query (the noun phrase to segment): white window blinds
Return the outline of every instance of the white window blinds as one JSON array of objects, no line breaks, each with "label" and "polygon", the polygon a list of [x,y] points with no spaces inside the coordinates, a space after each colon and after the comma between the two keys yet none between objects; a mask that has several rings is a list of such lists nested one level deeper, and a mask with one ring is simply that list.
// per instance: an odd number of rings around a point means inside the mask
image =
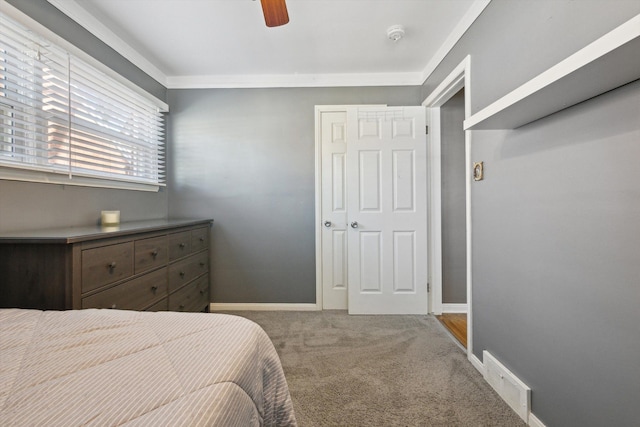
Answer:
[{"label": "white window blinds", "polygon": [[162,112],[154,103],[87,63],[56,46],[0,13],[0,168],[26,169],[63,176],[72,184],[78,177],[110,181],[119,181],[160,186],[165,182],[163,124]]}]

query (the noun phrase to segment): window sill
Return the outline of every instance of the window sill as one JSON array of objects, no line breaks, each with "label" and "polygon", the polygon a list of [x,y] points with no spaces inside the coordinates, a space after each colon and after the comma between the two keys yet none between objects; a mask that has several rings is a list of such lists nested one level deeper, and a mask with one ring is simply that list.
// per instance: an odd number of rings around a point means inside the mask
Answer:
[{"label": "window sill", "polygon": [[132,182],[108,179],[86,177],[75,175],[71,178],[67,175],[58,174],[39,171],[17,169],[0,167],[0,180],[7,180],[28,182],[80,186],[87,187],[116,189],[154,192],[158,192],[160,187],[164,187],[164,185]]}]

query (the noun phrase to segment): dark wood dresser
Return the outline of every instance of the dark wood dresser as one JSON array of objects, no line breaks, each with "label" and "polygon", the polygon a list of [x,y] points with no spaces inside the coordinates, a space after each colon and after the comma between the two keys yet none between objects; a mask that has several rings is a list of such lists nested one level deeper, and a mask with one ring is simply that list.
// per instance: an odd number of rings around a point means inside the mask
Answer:
[{"label": "dark wood dresser", "polygon": [[110,308],[140,310],[203,311],[209,308],[209,236],[213,219],[200,220],[159,220],[122,223],[116,227],[81,227],[16,232],[0,234],[0,307],[55,309]]}]

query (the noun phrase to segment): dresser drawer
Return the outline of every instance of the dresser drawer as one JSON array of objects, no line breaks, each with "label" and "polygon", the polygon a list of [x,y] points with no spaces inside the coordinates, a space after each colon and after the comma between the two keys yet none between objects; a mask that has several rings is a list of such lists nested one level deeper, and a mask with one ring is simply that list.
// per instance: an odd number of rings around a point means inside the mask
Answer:
[{"label": "dresser drawer", "polygon": [[198,229],[191,230],[191,252],[197,252],[201,250],[207,249],[209,245],[209,228],[202,228]]},{"label": "dresser drawer", "polygon": [[186,231],[184,232],[170,234],[168,237],[169,241],[169,260],[172,261],[188,255],[191,253],[191,231]]},{"label": "dresser drawer", "polygon": [[209,275],[204,275],[176,292],[169,295],[169,311],[200,311],[206,308],[209,303]]},{"label": "dresser drawer", "polygon": [[146,308],[145,311],[151,311],[155,312],[160,311],[167,311],[168,309],[168,298],[165,298],[150,307]]},{"label": "dresser drawer", "polygon": [[102,286],[128,277],[133,275],[133,241],[124,243],[83,250],[81,263],[82,277],[82,293],[84,293]]},{"label": "dresser drawer", "polygon": [[169,266],[169,292],[172,292],[188,283],[195,278],[208,271],[208,251],[204,251],[177,262]]},{"label": "dresser drawer", "polygon": [[[174,292],[209,274],[209,264],[207,254],[201,259],[190,258],[202,254],[210,253],[208,246],[212,240],[211,228],[213,220],[207,219],[155,219],[147,221],[124,222],[115,230],[93,225],[37,230],[27,230],[23,232],[3,234],[0,238],[0,307],[15,307],[48,310],[65,310],[92,307],[123,307],[147,310],[168,310],[169,266],[189,260],[180,266],[186,279],[181,278],[178,271],[174,271]],[[155,295],[148,290],[156,284],[156,278],[159,285]],[[149,282],[141,278],[147,275],[153,275]],[[139,300],[146,293],[147,301]]]},{"label": "dresser drawer", "polygon": [[166,264],[168,259],[167,238],[166,236],[159,236],[159,237],[137,240],[135,242],[135,265],[134,269],[136,274],[161,266]]},{"label": "dresser drawer", "polygon": [[82,308],[113,308],[120,309],[141,310],[167,297],[167,284],[166,267],[158,270],[87,297],[82,298]]}]

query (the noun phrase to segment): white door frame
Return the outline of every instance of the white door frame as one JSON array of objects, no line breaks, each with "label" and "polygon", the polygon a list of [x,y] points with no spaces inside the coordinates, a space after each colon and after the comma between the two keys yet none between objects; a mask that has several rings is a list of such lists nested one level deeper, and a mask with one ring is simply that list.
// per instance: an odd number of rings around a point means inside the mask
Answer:
[{"label": "white door frame", "polygon": [[315,119],[315,127],[314,131],[315,139],[315,242],[316,264],[316,301],[315,306],[316,310],[323,310],[323,289],[322,285],[323,281],[322,272],[322,184],[322,148],[320,118],[322,113],[327,112],[341,112],[346,111],[348,107],[360,107],[364,106],[371,107],[386,107],[386,104],[369,104],[365,105],[316,105],[314,117]]},{"label": "white door frame", "polygon": [[[467,56],[421,104],[427,108],[430,137],[428,159],[428,165],[430,173],[429,198],[429,264],[431,291],[429,300],[431,305],[430,311],[436,314],[443,313],[442,294],[442,265],[441,170],[441,132],[440,107],[461,89],[465,88],[465,119],[471,116],[470,99],[471,95],[470,76],[470,56]],[[472,263],[471,238],[471,193],[470,189],[471,181],[471,131],[465,131],[466,218],[467,290],[467,354],[472,356],[472,280],[471,267]]]}]

